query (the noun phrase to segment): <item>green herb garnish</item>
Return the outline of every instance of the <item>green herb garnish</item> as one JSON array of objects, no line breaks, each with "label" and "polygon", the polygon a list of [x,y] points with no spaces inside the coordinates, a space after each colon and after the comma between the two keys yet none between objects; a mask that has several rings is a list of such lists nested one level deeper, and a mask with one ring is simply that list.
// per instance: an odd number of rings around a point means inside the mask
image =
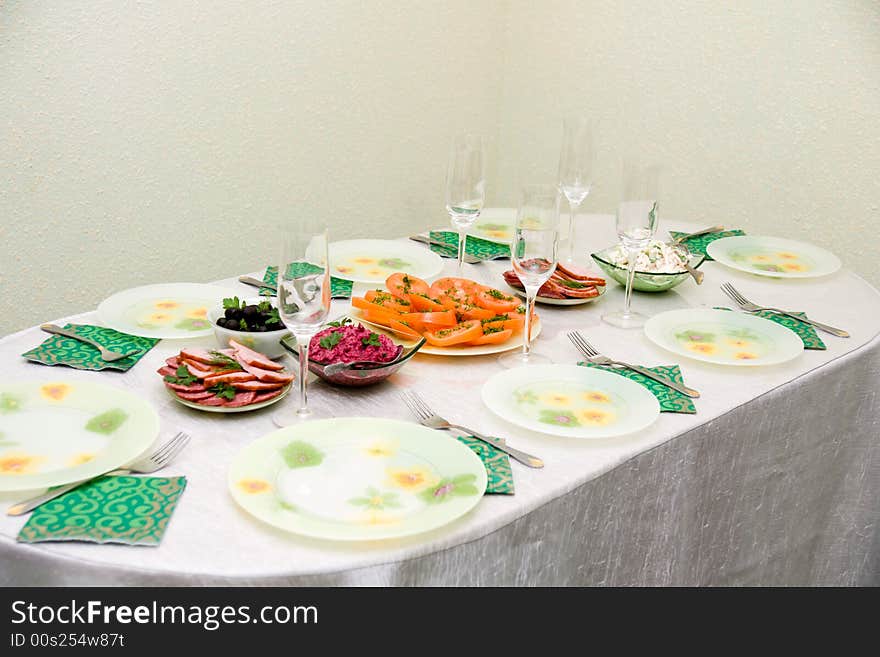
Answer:
[{"label": "green herb garnish", "polygon": [[504,294],[498,290],[494,289],[489,289],[491,290],[486,290],[486,294],[496,299],[503,300],[507,301],[512,300],[512,297]]},{"label": "green herb garnish", "polygon": [[243,302],[241,302],[237,296],[232,298],[224,298],[222,304],[224,309],[239,309]]},{"label": "green herb garnish", "polygon": [[165,381],[178,385],[189,386],[199,381],[197,377],[191,375],[189,371],[185,365],[182,364],[177,367],[176,375],[166,375],[164,378]]},{"label": "green herb garnish", "polygon": [[280,315],[278,309],[273,307],[268,312],[268,317],[266,321],[267,324],[272,323],[281,323]]},{"label": "green herb garnish", "polygon": [[516,308],[515,312],[518,314],[523,314],[523,316],[526,312],[526,307],[525,305],[521,305]]},{"label": "green herb garnish", "polygon": [[340,320],[327,323],[327,327],[341,327],[352,323],[352,319],[345,317]]},{"label": "green herb garnish", "polygon": [[339,343],[342,337],[340,333],[334,331],[324,336],[319,340],[319,344],[322,348],[327,349],[331,349]]},{"label": "green herb garnish", "polygon": [[249,328],[244,318],[242,317],[239,321],[239,331],[247,331],[250,329]]},{"label": "green herb garnish", "polygon": [[226,400],[231,400],[235,397],[236,389],[232,386],[226,383],[221,382],[209,387],[208,390],[218,397],[228,399]]},{"label": "green herb garnish", "polygon": [[242,365],[236,360],[218,351],[210,351],[212,358],[210,365],[221,366],[228,369],[239,370],[243,370]]},{"label": "green herb garnish", "polygon": [[361,342],[363,346],[374,346],[381,347],[382,343],[380,342],[379,335],[373,332],[372,332],[366,337],[362,338]]},{"label": "green herb garnish", "polygon": [[506,321],[510,319],[508,314],[499,314],[487,319],[481,320],[481,323],[484,327],[488,324],[500,321]]},{"label": "green herb garnish", "polygon": [[264,313],[270,313],[273,309],[272,304],[267,300],[263,300],[259,302],[258,307],[259,312]]}]

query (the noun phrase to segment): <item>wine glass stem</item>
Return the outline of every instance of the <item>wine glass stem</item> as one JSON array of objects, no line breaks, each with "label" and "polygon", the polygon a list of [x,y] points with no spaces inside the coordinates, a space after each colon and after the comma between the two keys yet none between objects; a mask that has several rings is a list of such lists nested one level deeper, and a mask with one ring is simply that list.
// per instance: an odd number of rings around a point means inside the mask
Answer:
[{"label": "wine glass stem", "polygon": [[309,346],[312,334],[295,334],[298,347],[299,363],[299,389],[300,393],[299,398],[299,406],[296,412],[298,416],[303,417],[310,414],[310,410],[308,409],[307,394],[308,360]]},{"label": "wine glass stem", "polygon": [[574,255],[576,231],[576,217],[580,204],[569,201],[570,210],[569,219],[568,236],[567,261],[570,263],[574,261]]},{"label": "wine glass stem", "polygon": [[625,292],[624,315],[628,317],[631,313],[632,287],[633,288],[636,260],[639,251],[636,249],[628,248],[628,268]]},{"label": "wine glass stem", "polygon": [[537,292],[539,288],[534,286],[525,286],[526,294],[526,310],[523,337],[523,360],[528,360],[530,353],[531,323],[532,312]]},{"label": "wine glass stem", "polygon": [[465,229],[459,227],[458,254],[458,269],[459,275],[462,275],[463,270],[464,258],[466,251],[466,245],[467,233]]}]

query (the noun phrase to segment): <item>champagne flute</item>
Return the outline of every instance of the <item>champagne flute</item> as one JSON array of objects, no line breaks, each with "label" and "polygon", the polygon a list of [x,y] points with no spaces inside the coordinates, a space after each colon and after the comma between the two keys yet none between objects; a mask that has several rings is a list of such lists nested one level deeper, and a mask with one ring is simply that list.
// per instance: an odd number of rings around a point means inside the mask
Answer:
[{"label": "champagne flute", "polygon": [[551,276],[556,268],[558,257],[559,217],[560,194],[558,188],[552,185],[528,185],[523,190],[522,202],[518,210],[511,250],[511,260],[513,268],[526,291],[526,308],[522,351],[502,355],[498,360],[504,367],[550,363],[550,358],[531,351],[532,314],[538,290]]},{"label": "champagne flute", "polygon": [[632,289],[637,259],[640,252],[647,247],[656,231],[658,219],[659,167],[654,166],[646,167],[631,162],[624,165],[623,184],[623,196],[616,213],[616,227],[618,235],[627,254],[628,270],[623,310],[605,315],[601,318],[607,323],[622,328],[637,328],[643,326],[647,319],[644,315],[631,311]]},{"label": "champagne flute", "polygon": [[306,218],[282,237],[277,290],[278,309],[281,320],[295,337],[299,358],[299,405],[294,415],[280,413],[273,416],[273,421],[280,426],[287,426],[309,417],[313,413],[308,407],[307,395],[308,357],[310,340],[322,327],[329,313],[331,300],[330,277],[328,262],[328,239],[326,226],[315,218]]},{"label": "champagne flute", "polygon": [[458,274],[462,275],[467,235],[467,231],[479,216],[485,202],[485,158],[483,137],[465,134],[455,137],[450,153],[447,172],[446,187],[446,208],[453,226],[458,231]]},{"label": "champagne flute", "polygon": [[574,263],[576,215],[581,205],[591,191],[595,155],[594,142],[594,124],[584,116],[572,116],[564,119],[562,144],[558,169],[558,180],[559,188],[569,202],[569,224],[567,233],[566,262],[570,264]]}]

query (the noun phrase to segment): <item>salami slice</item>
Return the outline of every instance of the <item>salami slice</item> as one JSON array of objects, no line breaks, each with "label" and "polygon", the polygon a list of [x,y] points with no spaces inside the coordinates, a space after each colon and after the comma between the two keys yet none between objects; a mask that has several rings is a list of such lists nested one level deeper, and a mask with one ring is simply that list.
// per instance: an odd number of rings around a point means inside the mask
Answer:
[{"label": "salami slice", "polygon": [[257,393],[250,391],[245,392],[237,392],[232,400],[224,400],[223,405],[229,407],[242,407],[253,403]]},{"label": "salami slice", "polygon": [[233,382],[232,385],[237,389],[241,390],[262,391],[278,389],[283,387],[284,383],[253,381],[242,381],[238,382]]},{"label": "salami slice", "polygon": [[202,405],[209,406],[222,406],[226,405],[226,400],[223,399],[214,395],[206,398],[195,400],[195,403]]},{"label": "salami slice", "polygon": [[157,374],[158,373],[163,376],[172,376],[176,375],[176,368],[172,367],[166,365],[157,370]]},{"label": "salami slice", "polygon": [[178,357],[174,356],[169,358],[165,361],[167,366],[171,367],[176,369],[179,366],[180,362]]},{"label": "salami slice", "polygon": [[176,384],[165,381],[164,384],[169,388],[177,392],[200,392],[206,390],[206,388],[203,384],[199,383],[195,383],[189,386],[179,385],[181,384]]},{"label": "salami slice", "polygon": [[284,388],[271,391],[258,393],[255,397],[253,403],[257,403],[269,400],[282,394]]},{"label": "salami slice", "polygon": [[183,399],[191,401],[196,401],[209,398],[215,395],[211,392],[206,390],[205,391],[193,392],[188,392],[176,391],[177,396]]},{"label": "salami slice", "polygon": [[214,374],[211,370],[206,369],[202,369],[188,361],[184,360],[183,363],[191,375],[200,379],[203,379]]}]

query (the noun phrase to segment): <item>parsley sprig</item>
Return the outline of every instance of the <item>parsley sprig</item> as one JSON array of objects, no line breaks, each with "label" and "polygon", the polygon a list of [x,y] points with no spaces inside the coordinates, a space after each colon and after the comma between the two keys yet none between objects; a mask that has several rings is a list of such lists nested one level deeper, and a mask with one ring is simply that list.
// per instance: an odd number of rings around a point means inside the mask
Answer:
[{"label": "parsley sprig", "polygon": [[372,332],[367,336],[362,338],[361,341],[363,346],[374,346],[381,347],[382,344],[377,333]]},{"label": "parsley sprig", "polygon": [[208,391],[212,392],[215,396],[229,400],[231,400],[235,397],[236,389],[232,386],[226,383],[220,382],[208,388]]},{"label": "parsley sprig", "polygon": [[166,375],[164,378],[165,381],[178,385],[189,386],[199,381],[199,379],[191,374],[184,364],[177,366],[176,375]]}]

